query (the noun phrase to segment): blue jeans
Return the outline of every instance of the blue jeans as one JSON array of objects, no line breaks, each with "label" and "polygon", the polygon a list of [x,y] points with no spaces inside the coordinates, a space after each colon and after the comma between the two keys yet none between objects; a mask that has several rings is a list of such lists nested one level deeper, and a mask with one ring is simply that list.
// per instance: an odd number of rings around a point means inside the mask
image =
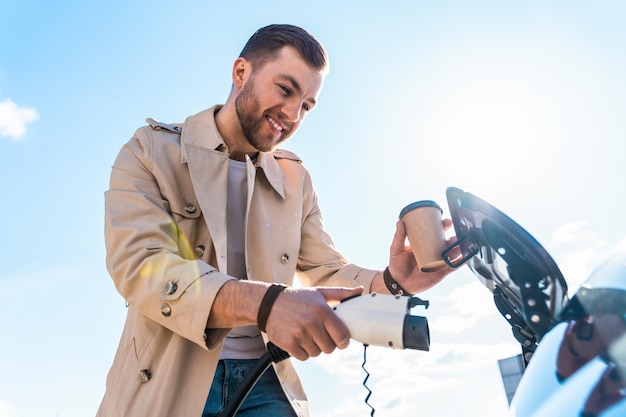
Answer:
[{"label": "blue jeans", "polygon": [[[270,366],[261,377],[250,391],[236,414],[237,417],[297,417],[279,382],[272,365]],[[253,368],[257,360],[228,359],[219,361],[202,417],[215,417],[223,408],[241,382]]]}]

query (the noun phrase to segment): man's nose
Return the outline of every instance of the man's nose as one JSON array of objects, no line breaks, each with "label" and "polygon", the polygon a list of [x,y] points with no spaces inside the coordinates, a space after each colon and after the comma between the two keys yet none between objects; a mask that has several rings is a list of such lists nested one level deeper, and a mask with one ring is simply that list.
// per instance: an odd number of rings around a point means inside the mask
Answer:
[{"label": "man's nose", "polygon": [[303,104],[303,102],[299,100],[291,100],[283,104],[282,111],[288,121],[294,123],[299,121],[301,117],[301,113]]}]

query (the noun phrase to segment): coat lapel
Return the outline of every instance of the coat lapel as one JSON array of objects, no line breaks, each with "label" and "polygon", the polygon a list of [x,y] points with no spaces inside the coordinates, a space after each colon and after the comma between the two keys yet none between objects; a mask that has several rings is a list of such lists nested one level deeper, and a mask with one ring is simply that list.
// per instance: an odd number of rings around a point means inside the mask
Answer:
[{"label": "coat lapel", "polygon": [[181,162],[187,164],[196,196],[215,247],[219,270],[225,272],[227,267],[226,244],[226,211],[228,171],[228,155],[225,151],[226,147],[217,130],[214,119],[215,106],[196,115],[189,117],[185,122],[181,136]]},{"label": "coat lapel", "polygon": [[263,169],[265,175],[268,181],[276,192],[284,199],[285,198],[284,181],[284,174],[272,153],[260,153],[257,162],[257,166]]}]

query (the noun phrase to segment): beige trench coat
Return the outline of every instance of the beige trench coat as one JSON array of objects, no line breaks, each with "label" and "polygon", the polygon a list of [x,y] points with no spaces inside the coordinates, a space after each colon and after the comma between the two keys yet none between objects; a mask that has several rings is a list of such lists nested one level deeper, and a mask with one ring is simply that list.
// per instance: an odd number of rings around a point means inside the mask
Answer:
[{"label": "beige trench coat", "polygon": [[[226,191],[228,151],[215,126],[215,107],[188,118],[183,125],[164,125],[151,121],[151,126],[140,128],[120,152],[112,169],[110,188],[105,194],[105,237],[107,252],[107,267],[117,289],[128,303],[127,321],[106,384],[106,391],[97,417],[201,417],[224,338],[230,329],[206,331],[205,325],[217,292],[230,277],[220,271],[226,271]],[[295,273],[307,286],[364,286],[368,291],[376,271],[364,269],[348,263],[334,248],[331,239],[324,229],[316,195],[309,174],[295,155],[279,150],[272,153],[261,153],[254,162],[247,160],[248,190],[246,217],[245,255],[249,280],[292,284]],[[306,397],[290,359],[274,365],[284,390],[299,416],[308,416]]]}]

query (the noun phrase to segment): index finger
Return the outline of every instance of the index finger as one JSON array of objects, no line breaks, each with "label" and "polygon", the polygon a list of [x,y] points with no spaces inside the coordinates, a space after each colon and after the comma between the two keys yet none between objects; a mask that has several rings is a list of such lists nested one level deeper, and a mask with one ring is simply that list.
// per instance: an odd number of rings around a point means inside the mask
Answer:
[{"label": "index finger", "polygon": [[396,230],[393,238],[391,247],[392,251],[397,252],[403,252],[406,245],[406,236],[407,238],[406,229],[404,223],[400,219],[396,223]]},{"label": "index finger", "polygon": [[348,298],[359,295],[363,294],[364,288],[360,286],[355,288],[339,287],[317,287],[316,290],[324,297],[327,302],[340,302]]}]

